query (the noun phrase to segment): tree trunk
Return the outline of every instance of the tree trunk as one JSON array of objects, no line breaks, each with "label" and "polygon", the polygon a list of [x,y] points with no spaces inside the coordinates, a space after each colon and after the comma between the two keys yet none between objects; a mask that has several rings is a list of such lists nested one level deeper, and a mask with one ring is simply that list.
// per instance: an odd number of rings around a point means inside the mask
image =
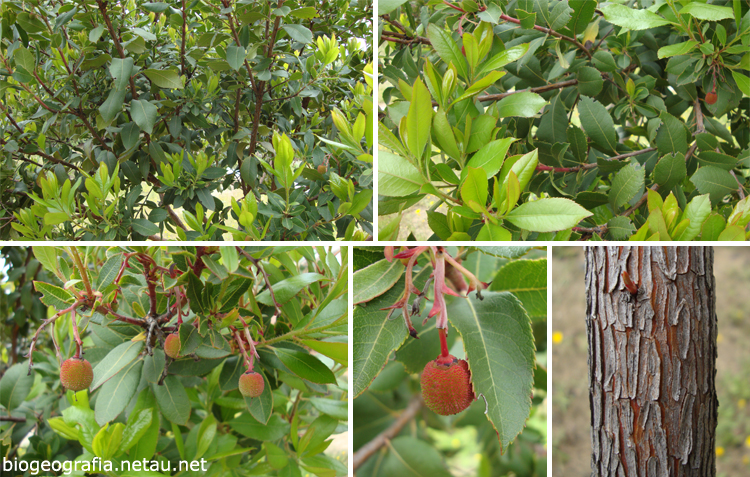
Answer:
[{"label": "tree trunk", "polygon": [[718,402],[715,388],[717,337],[713,268],[713,249],[709,247],[610,247],[586,247],[587,324],[589,351],[589,387],[591,412],[592,476],[636,476],[647,477],[678,476],[715,476],[715,436]]}]

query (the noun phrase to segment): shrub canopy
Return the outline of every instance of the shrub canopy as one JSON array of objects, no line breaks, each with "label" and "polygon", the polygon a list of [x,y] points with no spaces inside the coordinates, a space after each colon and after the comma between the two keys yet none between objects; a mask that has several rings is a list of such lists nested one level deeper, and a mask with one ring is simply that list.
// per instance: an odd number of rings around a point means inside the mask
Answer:
[{"label": "shrub canopy", "polygon": [[746,240],[750,203],[746,192],[750,166],[750,100],[750,51],[750,7],[746,1],[715,1],[711,4],[669,0],[663,2],[639,1],[630,7],[612,2],[531,0],[445,3],[398,0],[380,3],[380,76],[383,108],[379,124],[379,214],[395,217],[382,223],[379,234],[383,239],[398,237],[403,211],[428,196],[433,202],[426,219],[435,237],[444,240],[575,240],[580,238],[622,240]]},{"label": "shrub canopy", "polygon": [[321,3],[310,0],[269,2],[187,0],[166,2],[83,0],[59,1],[3,2],[0,8],[0,126],[3,156],[0,238],[112,240],[176,237],[183,240],[238,239],[314,240],[363,237],[371,231],[372,211],[372,93],[369,2],[340,0]]}]

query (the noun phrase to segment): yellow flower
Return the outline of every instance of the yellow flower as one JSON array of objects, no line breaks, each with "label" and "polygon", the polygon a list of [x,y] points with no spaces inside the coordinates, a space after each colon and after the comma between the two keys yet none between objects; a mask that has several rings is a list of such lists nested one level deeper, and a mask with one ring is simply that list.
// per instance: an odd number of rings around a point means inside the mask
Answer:
[{"label": "yellow flower", "polygon": [[750,436],[748,436],[745,440],[745,445],[750,448]]},{"label": "yellow flower", "polygon": [[558,344],[562,342],[563,340],[563,333],[559,331],[555,331],[552,336],[552,340],[554,344]]},{"label": "yellow flower", "polygon": [[719,457],[723,455],[724,453],[725,452],[723,447],[719,446],[716,449],[716,455]]},{"label": "yellow flower", "polygon": [[739,409],[744,409],[747,403],[745,399],[744,398],[740,398],[737,403],[738,410]]},{"label": "yellow flower", "polygon": [[421,213],[421,209],[416,209],[415,212],[415,214],[419,215]]}]

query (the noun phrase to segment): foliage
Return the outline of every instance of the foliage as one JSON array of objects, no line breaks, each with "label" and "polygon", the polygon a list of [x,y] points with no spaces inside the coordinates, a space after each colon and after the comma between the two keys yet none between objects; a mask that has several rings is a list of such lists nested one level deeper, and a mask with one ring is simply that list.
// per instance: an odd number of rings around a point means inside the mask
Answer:
[{"label": "foliage", "polygon": [[174,237],[184,240],[305,240],[362,239],[372,231],[372,66],[368,35],[372,28],[368,0],[321,2],[306,0],[269,2],[184,0],[169,2],[78,0],[66,2],[44,1],[7,1],[0,4],[0,139],[2,147],[0,238],[110,240]]},{"label": "foliage", "polygon": [[[380,53],[378,73],[384,107],[379,120],[379,215],[394,215],[378,232],[382,240],[398,237],[402,212],[428,195],[438,199],[426,216],[434,237],[443,240],[695,240],[746,240],[750,213],[746,193],[750,171],[750,52],[750,3],[746,0],[717,0],[710,4],[675,0],[633,2],[520,0],[436,2],[394,0],[379,3]],[[645,204],[651,190],[657,192],[667,209]]]},{"label": "foliage", "polygon": [[[123,462],[153,462],[176,469],[180,461],[207,461],[205,475],[298,475],[302,472],[346,476],[346,464],[324,453],[331,442],[329,436],[347,431],[347,302],[348,249],[236,247],[33,248],[6,247],[2,250],[7,276],[2,295],[3,337],[2,360],[3,375],[0,381],[0,404],[6,417],[0,423],[1,451],[4,458],[23,461],[57,460],[93,463],[95,457],[112,461],[113,469],[100,471],[104,475],[147,475],[121,473]],[[59,362],[77,353],[77,333],[81,338],[81,352],[94,368],[94,380],[88,391],[63,393],[59,380]],[[240,375],[252,366],[266,380],[263,392],[258,398],[243,398],[237,388]],[[179,333],[181,344],[180,358],[173,360],[162,352],[165,333]],[[31,361],[21,361],[21,356],[32,348]],[[150,477],[172,474],[155,472]]]},{"label": "foliage", "polygon": [[[445,296],[448,324],[447,345],[452,356],[469,361],[474,391],[479,397],[467,410],[454,416],[442,417],[424,408],[416,414],[416,425],[407,426],[380,452],[361,464],[357,475],[405,475],[404,466],[411,466],[420,475],[448,475],[444,461],[449,459],[451,467],[463,466],[454,454],[482,455],[481,463],[473,460],[465,475],[546,475],[546,457],[538,455],[537,449],[546,442],[546,295],[546,252],[528,247],[450,247],[444,252],[460,260],[460,267],[445,273],[445,283],[455,290],[464,289],[460,296]],[[420,395],[419,373],[441,353],[439,321],[419,320],[419,311],[409,318],[415,307],[427,318],[440,306],[430,276],[439,276],[439,248],[413,257],[420,257],[406,266],[397,259],[410,251],[403,252],[390,261],[383,258],[383,247],[357,247],[354,251],[354,294],[356,305],[353,318],[354,465],[358,464],[357,452],[373,442],[379,434],[399,422]],[[410,286],[410,264],[414,287],[421,292],[412,300],[404,297],[405,288]],[[462,435],[461,445],[447,444]],[[413,325],[418,339],[408,336]],[[474,286],[482,292],[478,296],[471,290]]]}]

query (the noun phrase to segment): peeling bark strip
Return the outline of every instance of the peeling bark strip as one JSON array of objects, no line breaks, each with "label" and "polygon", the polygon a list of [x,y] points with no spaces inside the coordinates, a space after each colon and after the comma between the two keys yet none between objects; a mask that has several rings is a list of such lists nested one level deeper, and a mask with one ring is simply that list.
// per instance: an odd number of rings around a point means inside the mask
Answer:
[{"label": "peeling bark strip", "polygon": [[[717,329],[713,269],[713,249],[709,247],[586,247],[587,324],[589,351],[589,384],[591,415],[592,476],[664,477],[681,476],[715,476],[715,435],[718,402],[715,389]],[[628,279],[638,289],[633,295],[624,282]]]}]

